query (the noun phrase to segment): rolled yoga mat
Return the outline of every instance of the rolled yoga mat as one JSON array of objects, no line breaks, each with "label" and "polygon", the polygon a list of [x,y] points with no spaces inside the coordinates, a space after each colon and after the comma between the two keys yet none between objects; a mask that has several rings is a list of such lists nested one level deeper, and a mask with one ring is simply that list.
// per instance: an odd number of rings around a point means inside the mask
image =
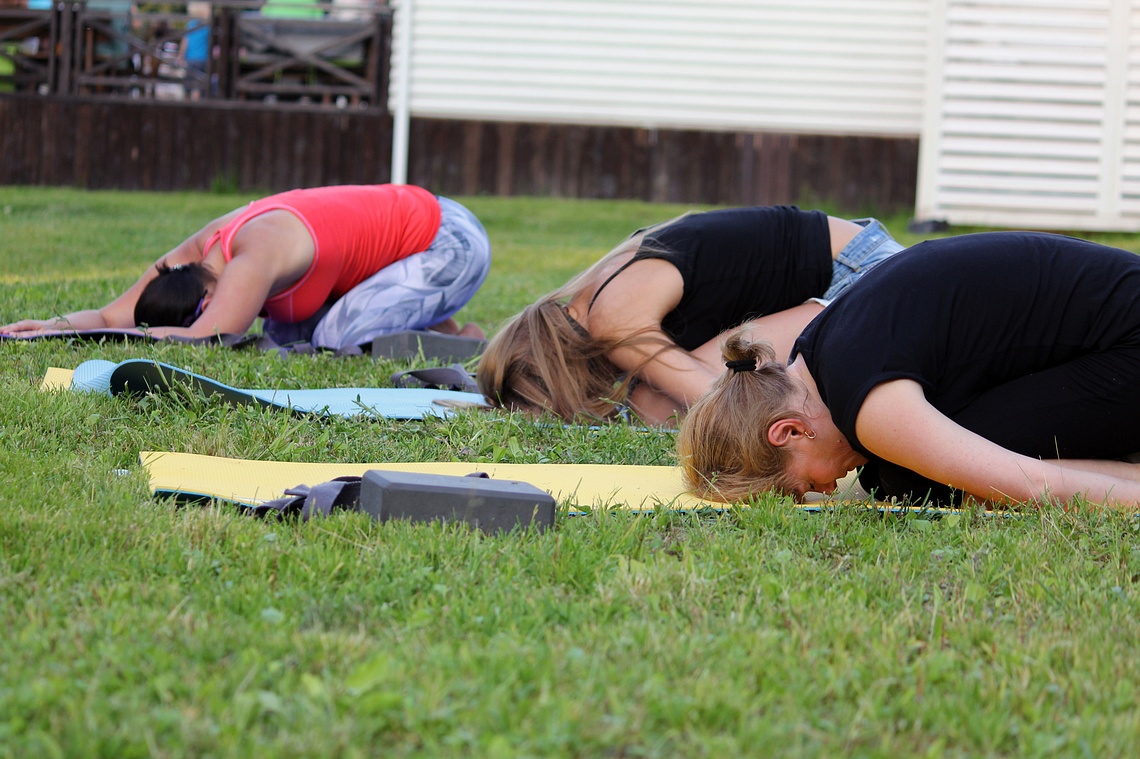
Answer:
[{"label": "rolled yoga mat", "polygon": [[44,390],[64,389],[107,393],[114,395],[170,392],[173,388],[184,388],[208,397],[220,397],[230,403],[280,409],[299,415],[315,414],[351,417],[360,416],[391,419],[414,420],[430,416],[448,416],[455,408],[487,406],[483,396],[476,393],[418,388],[334,388],[312,389],[263,389],[251,390],[236,388],[174,366],[147,359],[133,359],[118,363],[102,360],[83,361],[73,372],[55,368],[49,368],[40,387]]}]

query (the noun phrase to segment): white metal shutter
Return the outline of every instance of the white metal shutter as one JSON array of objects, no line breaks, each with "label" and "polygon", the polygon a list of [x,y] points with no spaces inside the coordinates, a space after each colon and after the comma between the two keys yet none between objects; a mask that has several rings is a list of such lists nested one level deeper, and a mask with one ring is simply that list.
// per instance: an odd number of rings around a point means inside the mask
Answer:
[{"label": "white metal shutter", "polygon": [[952,223],[1057,229],[1140,229],[1140,122],[1137,118],[1139,49],[1137,0],[941,0],[933,6],[932,63],[922,140],[917,217],[946,219]]},{"label": "white metal shutter", "polygon": [[916,136],[921,131],[930,0],[525,0],[412,0],[411,71],[401,72],[406,53],[398,46],[409,0],[395,0],[396,24],[390,103],[400,103],[401,73],[409,74],[409,107],[412,115],[429,117],[716,130],[773,130],[782,132]]}]

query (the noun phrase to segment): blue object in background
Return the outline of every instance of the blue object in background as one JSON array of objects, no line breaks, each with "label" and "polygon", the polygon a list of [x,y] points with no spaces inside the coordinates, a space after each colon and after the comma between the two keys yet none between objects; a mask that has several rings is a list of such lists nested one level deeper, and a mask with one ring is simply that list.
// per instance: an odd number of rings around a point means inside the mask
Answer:
[{"label": "blue object in background", "polygon": [[184,58],[186,63],[200,70],[205,71],[210,51],[209,32],[209,25],[198,19],[193,19],[186,25],[187,32],[184,37],[186,45]]}]

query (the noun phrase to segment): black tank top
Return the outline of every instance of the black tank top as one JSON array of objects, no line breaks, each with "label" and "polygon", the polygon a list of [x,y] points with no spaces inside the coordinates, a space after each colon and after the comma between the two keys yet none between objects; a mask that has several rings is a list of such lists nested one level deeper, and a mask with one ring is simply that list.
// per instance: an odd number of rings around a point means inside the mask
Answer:
[{"label": "black tank top", "polygon": [[694,350],[725,330],[759,316],[784,310],[825,294],[832,278],[832,255],[827,215],[819,211],[802,211],[793,205],[719,210],[692,214],[662,229],[648,233],[635,256],[602,284],[591,300],[590,308],[603,288],[634,261],[654,258],[668,261],[681,273],[684,291],[679,304],[662,320],[662,329],[684,350]]}]

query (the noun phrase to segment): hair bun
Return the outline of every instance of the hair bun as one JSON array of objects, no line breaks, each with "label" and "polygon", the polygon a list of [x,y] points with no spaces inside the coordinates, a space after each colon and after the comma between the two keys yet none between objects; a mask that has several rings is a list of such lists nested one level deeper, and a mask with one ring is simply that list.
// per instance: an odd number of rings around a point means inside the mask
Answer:
[{"label": "hair bun", "polygon": [[745,337],[746,329],[739,329],[727,336],[722,346],[722,355],[726,363],[726,367],[735,371],[754,371],[760,366],[777,360],[774,350],[769,343],[762,340],[751,341]]}]

